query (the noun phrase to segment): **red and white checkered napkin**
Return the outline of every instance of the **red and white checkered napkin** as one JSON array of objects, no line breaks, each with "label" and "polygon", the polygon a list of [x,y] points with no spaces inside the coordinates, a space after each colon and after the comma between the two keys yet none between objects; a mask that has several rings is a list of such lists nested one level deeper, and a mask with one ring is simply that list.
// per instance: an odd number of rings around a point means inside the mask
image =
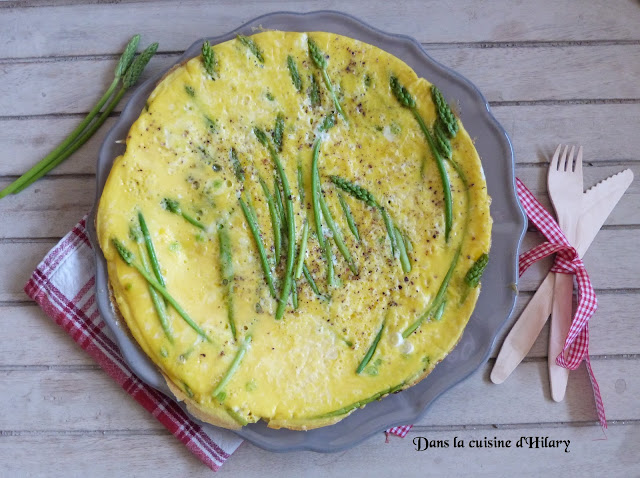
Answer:
[{"label": "red and white checkered napkin", "polygon": [[[129,394],[158,420],[207,466],[216,471],[243,441],[231,432],[206,425],[202,426],[189,418],[174,400],[142,382],[126,364],[109,329],[99,314],[95,296],[95,258],[85,228],[86,216],[49,252],[33,273],[24,291],[60,326]],[[392,428],[386,432],[404,437],[412,426]]]}]

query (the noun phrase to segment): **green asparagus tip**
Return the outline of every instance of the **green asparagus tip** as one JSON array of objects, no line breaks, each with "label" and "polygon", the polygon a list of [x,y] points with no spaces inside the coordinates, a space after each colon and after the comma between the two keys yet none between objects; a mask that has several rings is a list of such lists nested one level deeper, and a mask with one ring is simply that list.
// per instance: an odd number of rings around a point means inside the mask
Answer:
[{"label": "green asparagus tip", "polygon": [[135,259],[135,255],[130,251],[126,247],[122,242],[115,238],[112,238],[112,243],[116,249],[120,256],[126,264],[131,265]]},{"label": "green asparagus tip", "polygon": [[181,210],[178,201],[169,198],[166,198],[162,199],[161,204],[164,209],[168,211],[176,214],[180,214]]},{"label": "green asparagus tip", "polygon": [[416,104],[415,100],[406,88],[400,84],[398,78],[394,76],[390,76],[390,86],[393,93],[399,102],[404,106],[410,108],[414,108]]},{"label": "green asparagus tip", "polygon": [[202,46],[202,55],[204,67],[208,74],[215,80],[215,76],[216,62],[215,53],[209,41],[205,41]]},{"label": "green asparagus tip", "polygon": [[309,37],[308,40],[308,47],[309,53],[316,66],[321,69],[326,69],[327,63],[323,53],[322,53],[317,45],[313,39]]},{"label": "green asparagus tip", "polygon": [[478,286],[485,269],[488,263],[489,256],[484,252],[476,261],[471,267],[465,277],[465,281],[470,287],[474,288]]},{"label": "green asparagus tip", "polygon": [[267,147],[269,143],[268,138],[265,132],[259,128],[254,126],[253,131],[254,133],[259,142],[264,146]]},{"label": "green asparagus tip", "polygon": [[156,52],[159,45],[157,42],[150,45],[141,53],[133,61],[124,74],[123,79],[123,88],[128,89],[135,85],[139,79],[147,64]]},{"label": "green asparagus tip", "polygon": [[254,54],[260,63],[264,63],[264,57],[261,50],[258,46],[254,41],[254,40],[246,36],[238,34],[237,39],[250,50],[250,52]]},{"label": "green asparagus tip", "polygon": [[136,34],[131,38],[126,47],[120,58],[117,66],[115,72],[115,77],[120,78],[123,76],[133,60],[135,55],[140,38],[140,34]]}]

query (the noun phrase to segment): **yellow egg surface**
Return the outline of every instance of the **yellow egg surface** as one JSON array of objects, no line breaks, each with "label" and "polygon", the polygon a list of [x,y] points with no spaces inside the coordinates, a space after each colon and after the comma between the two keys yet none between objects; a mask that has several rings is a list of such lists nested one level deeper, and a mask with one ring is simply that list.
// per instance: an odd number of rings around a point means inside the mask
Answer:
[{"label": "yellow egg surface", "polygon": [[[113,303],[139,345],[164,374],[171,389],[198,418],[230,429],[263,419],[270,426],[304,430],[333,424],[371,401],[413,385],[425,377],[458,343],[481,290],[470,269],[489,252],[492,220],[482,166],[472,141],[458,120],[454,138],[444,136],[430,84],[399,59],[375,47],[347,37],[322,32],[304,33],[270,31],[225,42],[173,69],[158,84],[128,134],[125,155],[116,158],[100,201],[96,222],[100,244],[106,258]],[[451,158],[440,148],[439,139],[450,145]]]}]

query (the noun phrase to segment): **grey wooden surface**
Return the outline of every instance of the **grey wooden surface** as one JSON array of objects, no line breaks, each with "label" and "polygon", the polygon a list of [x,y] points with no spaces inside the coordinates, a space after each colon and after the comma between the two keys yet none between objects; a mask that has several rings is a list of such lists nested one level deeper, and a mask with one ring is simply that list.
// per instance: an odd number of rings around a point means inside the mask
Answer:
[{"label": "grey wooden surface", "polygon": [[[63,139],[106,88],[119,51],[132,33],[141,32],[144,43],[160,41],[160,53],[151,61],[151,72],[169,65],[195,38],[223,34],[257,15],[278,10],[340,9],[384,30],[412,35],[438,60],[464,74],[481,89],[514,143],[518,175],[547,206],[546,162],[558,143],[581,143],[585,149],[585,187],[627,167],[640,174],[640,2],[634,0],[442,1],[349,1],[297,2],[283,1],[86,2],[24,2],[0,1],[0,187],[9,183]],[[328,455],[309,453],[271,454],[244,443],[218,473],[240,476],[388,476],[396,472],[408,476],[454,476],[470,472],[477,476],[540,476],[544,474],[571,476],[640,476],[640,283],[638,245],[640,226],[640,187],[635,180],[584,258],[601,304],[591,323],[591,351],[610,425],[605,435],[597,424],[588,378],[584,366],[571,374],[565,402],[555,403],[550,399],[546,368],[547,327],[524,362],[502,386],[492,385],[488,378],[497,350],[481,370],[438,400],[405,439],[375,437],[346,452]],[[22,287],[41,257],[92,207],[96,152],[113,117],[101,131],[67,162],[20,195],[0,200],[0,476],[204,476],[210,471],[117,386],[22,292]],[[438,440],[494,438],[516,440],[522,436],[542,436],[571,441],[569,454],[557,449],[431,449],[417,453],[412,440],[420,436]],[[515,315],[525,306],[549,266],[549,261],[537,266],[523,278]],[[541,237],[530,231],[524,247],[538,243]]]}]

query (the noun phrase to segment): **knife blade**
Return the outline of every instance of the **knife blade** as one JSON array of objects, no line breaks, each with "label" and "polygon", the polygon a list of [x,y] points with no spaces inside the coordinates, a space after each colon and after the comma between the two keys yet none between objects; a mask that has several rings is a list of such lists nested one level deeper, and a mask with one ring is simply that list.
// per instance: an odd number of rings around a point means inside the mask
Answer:
[{"label": "knife blade", "polygon": [[[520,316],[507,336],[498,355],[490,377],[491,381],[496,384],[500,384],[509,376],[530,350],[551,313],[555,273],[549,272],[544,280]],[[577,226],[578,232],[575,247],[581,257],[583,256],[611,212],[633,180],[634,174],[629,168],[606,179],[592,187],[584,193],[582,204],[582,212]]]}]

